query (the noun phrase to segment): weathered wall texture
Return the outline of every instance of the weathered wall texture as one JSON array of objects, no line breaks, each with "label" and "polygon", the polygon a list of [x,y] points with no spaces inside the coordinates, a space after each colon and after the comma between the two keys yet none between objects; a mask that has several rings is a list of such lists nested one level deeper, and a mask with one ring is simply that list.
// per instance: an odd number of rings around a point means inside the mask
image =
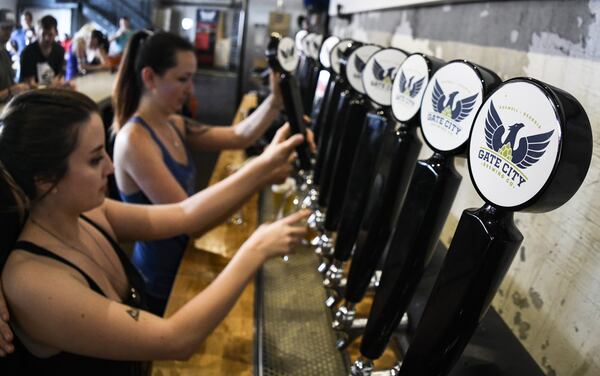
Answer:
[{"label": "weathered wall texture", "polygon": [[[573,376],[600,376],[600,253],[600,119],[600,0],[584,1],[509,1],[476,3],[354,14],[352,21],[337,19],[332,22],[332,34],[362,41],[397,47],[413,52],[423,52],[448,60],[463,58],[495,70],[504,79],[519,76],[531,76],[566,90],[580,100],[587,111],[593,126],[594,152],[591,168],[581,189],[571,201],[553,212],[542,214],[516,213],[516,220],[525,237],[522,249],[517,256],[494,301],[495,307],[548,375]],[[465,161],[460,159],[457,164],[464,179],[445,230],[444,241],[453,233],[462,210],[483,204],[471,184]],[[432,152],[424,146],[423,157]]]}]

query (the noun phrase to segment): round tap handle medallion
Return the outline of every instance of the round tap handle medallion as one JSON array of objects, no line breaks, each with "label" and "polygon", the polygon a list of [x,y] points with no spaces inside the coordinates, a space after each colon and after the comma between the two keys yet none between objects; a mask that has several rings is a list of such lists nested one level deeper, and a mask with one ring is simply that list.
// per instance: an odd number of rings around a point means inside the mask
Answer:
[{"label": "round tap handle medallion", "polygon": [[399,67],[404,62],[408,55],[406,52],[395,48],[385,48],[373,54],[367,62],[362,74],[363,85],[366,93],[372,101],[381,106],[391,106],[391,95],[393,82]]},{"label": "round tap handle medallion", "polygon": [[573,196],[583,182],[591,161],[592,149],[592,135],[589,119],[578,101],[566,92],[529,78],[517,78],[505,82],[488,97],[480,109],[473,124],[469,152],[469,169],[472,181],[482,198],[493,205],[511,210],[547,211],[557,208]]},{"label": "round tap handle medallion", "polygon": [[313,34],[313,36],[310,41],[309,48],[309,56],[315,60],[319,60],[319,52],[322,44],[323,38],[323,36],[319,34]]},{"label": "round tap handle medallion", "polygon": [[346,68],[346,77],[351,87],[359,93],[367,94],[363,85],[362,74],[366,66],[366,64],[372,55],[381,49],[381,47],[376,45],[363,45],[351,53],[347,59]]},{"label": "round tap handle medallion", "polygon": [[[420,116],[423,135],[426,142],[435,151],[448,154],[458,154],[464,151],[468,142],[472,123],[478,110],[489,87],[497,84],[501,81],[496,75],[484,69],[466,61],[452,61],[440,68],[430,79],[424,94],[422,101]],[[485,75],[481,73],[485,71]]]},{"label": "round tap handle medallion", "polygon": [[331,49],[330,54],[331,69],[333,70],[335,74],[339,75],[342,73],[341,68],[341,62],[344,57],[344,55],[348,49],[352,47],[356,48],[363,44],[359,43],[361,42],[357,42],[350,39],[344,39],[340,41]]},{"label": "round tap handle medallion", "polygon": [[408,122],[416,116],[420,109],[423,97],[431,75],[435,73],[445,62],[419,53],[409,55],[399,68],[394,80],[392,87],[391,101],[392,113],[397,120],[403,122]]},{"label": "round tap handle medallion", "polygon": [[298,53],[293,39],[289,37],[285,37],[281,38],[278,34],[274,33],[271,36],[267,49],[266,54],[271,68],[282,73],[293,73],[297,68],[299,61]]},{"label": "round tap handle medallion", "polygon": [[315,34],[313,33],[308,33],[302,40],[302,49],[304,56],[311,58],[312,48],[312,40],[315,36]]},{"label": "round tap handle medallion", "polygon": [[321,48],[319,54],[319,60],[322,66],[328,70],[331,66],[331,49],[339,43],[340,39],[335,36],[330,36],[322,43]]},{"label": "round tap handle medallion", "polygon": [[304,48],[303,42],[302,42],[304,38],[308,35],[308,31],[306,30],[301,30],[296,33],[295,38],[295,46],[299,53],[304,54],[305,52],[303,48]]}]

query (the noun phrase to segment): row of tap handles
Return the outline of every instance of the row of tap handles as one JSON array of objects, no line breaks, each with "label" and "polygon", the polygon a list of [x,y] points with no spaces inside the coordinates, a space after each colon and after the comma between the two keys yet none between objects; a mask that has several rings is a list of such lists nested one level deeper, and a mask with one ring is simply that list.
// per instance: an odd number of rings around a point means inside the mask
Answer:
[{"label": "row of tap handles", "polygon": [[[299,175],[302,181],[303,206],[314,210],[308,225],[319,234],[311,242],[320,258],[319,268],[328,297],[325,303],[333,312],[332,328],[339,333],[337,346],[341,351],[361,335],[360,356],[351,367],[351,375],[372,375],[374,361],[382,355],[393,333],[407,328],[409,304],[429,264],[463,178],[454,165],[454,158],[466,158],[472,183],[485,203],[481,208],[464,210],[423,312],[410,339],[409,348],[395,367],[383,374],[410,376],[439,376],[449,374],[482,319],[524,238],[513,222],[514,211],[546,212],[559,207],[572,197],[584,181],[592,156],[592,135],[588,117],[579,102],[567,92],[531,78],[515,78],[504,82],[492,70],[464,60],[446,62],[434,57],[331,36],[320,43],[322,37],[301,34],[295,39],[272,35],[267,52],[271,67],[280,71],[285,110],[293,130],[304,134],[309,126],[317,139],[317,155],[311,156],[305,144],[298,147]],[[368,317],[357,317],[355,307],[368,293],[374,296]],[[418,130],[433,153],[428,159],[418,160],[422,145]],[[306,124],[302,116],[310,114],[311,124]]]}]

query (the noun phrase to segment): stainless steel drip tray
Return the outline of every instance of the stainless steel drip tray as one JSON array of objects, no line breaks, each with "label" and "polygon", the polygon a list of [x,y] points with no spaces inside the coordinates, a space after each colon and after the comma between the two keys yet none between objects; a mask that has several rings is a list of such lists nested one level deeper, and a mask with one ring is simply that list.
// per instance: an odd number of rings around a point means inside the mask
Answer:
[{"label": "stainless steel drip tray", "polygon": [[256,329],[254,374],[258,376],[300,375],[305,376],[338,376],[344,376],[348,374],[347,362],[344,354],[336,349],[336,334],[331,328],[331,315],[324,303],[326,296],[321,277],[317,270],[317,257],[311,249],[301,247],[291,254],[287,263],[278,258],[271,260],[265,264],[257,276],[255,304]]}]

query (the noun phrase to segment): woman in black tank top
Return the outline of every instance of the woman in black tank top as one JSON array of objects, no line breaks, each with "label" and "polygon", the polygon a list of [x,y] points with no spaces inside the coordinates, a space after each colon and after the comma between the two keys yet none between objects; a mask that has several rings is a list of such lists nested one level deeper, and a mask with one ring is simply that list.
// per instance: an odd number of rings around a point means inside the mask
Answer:
[{"label": "woman in black tank top", "polygon": [[[272,224],[261,226],[243,245],[215,282],[166,320],[145,311],[145,293],[142,279],[115,241],[164,238],[178,234],[206,231],[212,224],[215,213],[230,212],[259,189],[286,176],[290,170],[289,158],[295,146],[303,140],[299,135],[286,140],[288,128],[284,128],[278,133],[272,145],[259,157],[245,165],[238,173],[178,204],[149,206],[123,204],[105,198],[107,176],[114,170],[104,148],[104,130],[95,104],[87,97],[72,91],[45,89],[19,95],[10,102],[0,118],[0,238],[0,254],[2,286],[11,314],[10,322],[16,334],[14,354],[0,361],[0,374],[54,374],[143,375],[147,370],[146,362],[156,359],[186,359],[199,347],[203,340],[229,311],[245,286],[266,259],[287,253],[304,235],[305,229],[293,225],[309,214],[302,211]],[[230,196],[225,200],[219,199],[225,192]]]}]

